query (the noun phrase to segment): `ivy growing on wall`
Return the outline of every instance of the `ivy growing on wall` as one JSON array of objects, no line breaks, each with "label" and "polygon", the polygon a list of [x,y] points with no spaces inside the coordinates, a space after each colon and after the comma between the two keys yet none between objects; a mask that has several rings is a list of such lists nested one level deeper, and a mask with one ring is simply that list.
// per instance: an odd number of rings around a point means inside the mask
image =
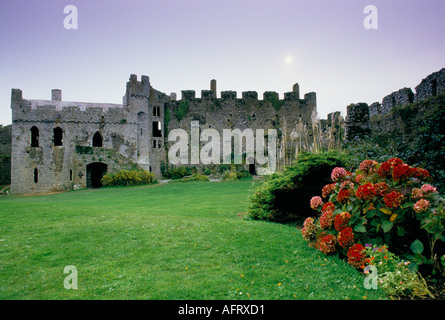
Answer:
[{"label": "ivy growing on wall", "polygon": [[180,121],[186,117],[188,113],[189,109],[189,101],[181,101],[179,104],[178,108],[175,111],[175,117],[176,117],[178,121]]},{"label": "ivy growing on wall", "polygon": [[283,106],[285,102],[284,101],[280,101],[278,97],[274,95],[272,95],[268,97],[268,100],[272,105],[276,111],[280,111],[278,110]]}]

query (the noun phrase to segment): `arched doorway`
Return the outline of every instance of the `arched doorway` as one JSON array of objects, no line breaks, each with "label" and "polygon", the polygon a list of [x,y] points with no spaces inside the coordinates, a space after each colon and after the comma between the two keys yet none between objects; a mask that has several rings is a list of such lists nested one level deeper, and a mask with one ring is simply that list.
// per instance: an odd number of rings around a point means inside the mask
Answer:
[{"label": "arched doorway", "polygon": [[102,187],[101,179],[107,172],[107,164],[103,163],[96,162],[87,165],[87,187],[90,188],[98,188]]}]

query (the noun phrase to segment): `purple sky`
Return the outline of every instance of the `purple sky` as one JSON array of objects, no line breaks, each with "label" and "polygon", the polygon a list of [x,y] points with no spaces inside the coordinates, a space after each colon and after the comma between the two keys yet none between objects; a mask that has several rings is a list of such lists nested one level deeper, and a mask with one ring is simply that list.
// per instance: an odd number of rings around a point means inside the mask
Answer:
[{"label": "purple sky", "polygon": [[[299,82],[301,95],[314,90],[317,94],[319,115],[324,119],[329,112],[340,111],[345,115],[346,106],[351,103],[381,101],[384,96],[403,87],[415,87],[423,78],[445,66],[445,0],[439,0],[187,0],[1,0],[0,5],[0,124],[11,124],[10,100],[11,88],[21,88],[25,99],[50,99],[52,88],[62,89],[62,100],[70,101],[121,103],[130,74],[148,75],[154,88],[167,93],[176,92],[179,99],[181,90],[196,90],[198,98],[202,89],[209,89],[210,79],[217,79],[218,91],[235,90],[240,98],[242,91],[257,91],[261,98],[264,91],[277,91],[282,98],[285,92],[291,91],[294,83]],[[370,3],[378,8],[378,30],[367,30],[363,27],[364,7]],[[63,25],[65,6],[71,4],[78,8],[79,30],[66,30]]]}]

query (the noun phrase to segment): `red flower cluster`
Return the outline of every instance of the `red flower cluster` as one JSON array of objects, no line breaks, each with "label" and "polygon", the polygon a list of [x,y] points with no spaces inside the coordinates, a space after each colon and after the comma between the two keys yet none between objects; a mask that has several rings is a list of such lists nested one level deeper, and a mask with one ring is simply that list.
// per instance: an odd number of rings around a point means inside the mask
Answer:
[{"label": "red flower cluster", "polygon": [[393,191],[384,196],[383,200],[387,208],[392,208],[394,209],[400,206],[402,201],[403,201],[404,196],[400,192],[394,191]]},{"label": "red flower cluster", "polygon": [[400,164],[402,165],[395,166],[392,173],[393,180],[396,181],[406,180],[410,178],[412,174],[413,170],[412,169],[409,165],[405,164]]},{"label": "red flower cluster", "polygon": [[387,161],[383,163],[380,167],[378,171],[379,176],[383,177],[384,178],[389,178],[392,176],[393,170],[396,166],[398,166],[404,164],[404,163],[401,159],[397,158],[392,158]]},{"label": "red flower cluster", "polygon": [[359,199],[366,200],[370,200],[374,197],[376,196],[378,190],[377,189],[372,183],[367,183],[365,184],[360,186],[357,191],[356,194],[356,195]]},{"label": "red flower cluster", "polygon": [[377,190],[379,194],[379,195],[384,197],[388,193],[389,187],[386,182],[379,182],[381,183],[374,184],[374,186]]},{"label": "red flower cluster", "polygon": [[323,187],[322,192],[322,197],[325,198],[329,196],[327,195],[330,195],[335,189],[336,183],[332,183],[334,184],[329,184]]},{"label": "red flower cluster", "polygon": [[332,202],[327,202],[322,208],[322,212],[325,213],[328,211],[334,212],[332,211],[334,211],[336,207],[335,206]]},{"label": "red flower cluster", "polygon": [[320,238],[317,243],[316,246],[317,249],[327,255],[335,253],[337,240],[335,236],[335,235],[330,234]]},{"label": "red flower cluster", "polygon": [[348,212],[343,212],[335,216],[334,222],[334,226],[337,231],[341,231],[343,228],[347,227],[351,216]]},{"label": "red flower cluster", "polygon": [[412,177],[414,177],[424,181],[430,179],[430,175],[428,171],[426,169],[418,168],[412,168],[412,172],[411,173]]},{"label": "red flower cluster", "polygon": [[340,190],[337,196],[337,201],[341,203],[345,203],[349,198],[351,194],[352,196],[352,190],[347,188],[344,188]]},{"label": "red flower cluster", "polygon": [[378,162],[377,162],[373,160],[365,160],[360,164],[359,169],[360,171],[365,174],[371,174],[375,172],[377,172],[376,167],[378,166]]},{"label": "red flower cluster", "polygon": [[361,244],[357,243],[349,248],[347,255],[348,259],[348,263],[356,268],[364,268],[365,258],[366,253],[365,248]]},{"label": "red flower cluster", "polygon": [[348,227],[346,227],[341,230],[338,235],[337,238],[338,243],[344,248],[348,248],[349,247],[353,244],[354,240],[354,233],[352,232],[352,228]]},{"label": "red flower cluster", "polygon": [[331,228],[334,221],[334,215],[332,210],[328,210],[320,216],[319,221],[320,225],[322,229],[327,229]]}]

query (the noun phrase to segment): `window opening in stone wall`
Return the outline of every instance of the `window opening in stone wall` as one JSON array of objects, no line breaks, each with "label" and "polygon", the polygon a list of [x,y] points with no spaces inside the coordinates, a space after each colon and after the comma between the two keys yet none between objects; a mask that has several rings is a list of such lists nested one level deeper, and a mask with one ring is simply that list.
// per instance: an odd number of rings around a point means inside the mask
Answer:
[{"label": "window opening in stone wall", "polygon": [[97,131],[93,137],[93,147],[102,147],[103,145],[103,139],[100,133],[98,132]]},{"label": "window opening in stone wall", "polygon": [[69,172],[69,181],[72,181],[73,175],[73,173],[71,169]]},{"label": "window opening in stone wall", "polygon": [[38,128],[34,126],[35,127],[32,127],[30,131],[31,131],[31,147],[39,147],[39,132]]},{"label": "window opening in stone wall", "polygon": [[159,106],[155,106],[154,108],[153,106],[153,116],[158,117],[160,117],[160,108]]},{"label": "window opening in stone wall", "polygon": [[57,127],[53,130],[54,134],[54,146],[62,146],[63,144],[63,130],[59,127]]},{"label": "window opening in stone wall", "polygon": [[34,170],[34,183],[38,183],[38,170],[36,167]]},{"label": "window opening in stone wall", "polygon": [[152,136],[155,137],[162,137],[161,124],[161,122],[157,121],[153,121],[152,126]]}]

